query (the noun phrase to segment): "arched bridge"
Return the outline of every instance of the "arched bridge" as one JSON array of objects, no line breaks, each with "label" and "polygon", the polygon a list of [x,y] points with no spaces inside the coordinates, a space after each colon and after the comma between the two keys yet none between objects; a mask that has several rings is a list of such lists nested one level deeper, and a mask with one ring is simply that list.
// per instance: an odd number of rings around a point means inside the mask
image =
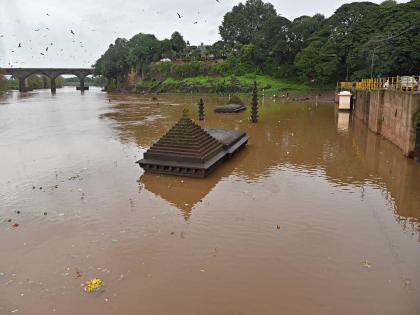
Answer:
[{"label": "arched bridge", "polygon": [[80,90],[83,92],[85,89],[84,81],[85,77],[94,73],[94,68],[6,68],[2,69],[6,75],[11,75],[19,81],[19,91],[23,93],[26,89],[26,80],[29,76],[34,74],[39,75],[44,75],[50,78],[51,85],[51,90],[54,94],[56,91],[56,84],[55,80],[58,76],[63,75],[73,75],[77,76],[80,80]]}]

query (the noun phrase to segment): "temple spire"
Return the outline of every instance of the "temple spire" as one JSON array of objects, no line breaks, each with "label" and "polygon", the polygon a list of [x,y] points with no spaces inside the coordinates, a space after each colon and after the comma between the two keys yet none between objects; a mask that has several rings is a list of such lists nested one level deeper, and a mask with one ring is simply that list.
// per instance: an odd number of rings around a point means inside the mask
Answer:
[{"label": "temple spire", "polygon": [[205,116],[204,109],[204,102],[202,98],[200,98],[200,100],[198,104],[198,113],[199,119],[200,121],[204,120]]},{"label": "temple spire", "polygon": [[254,82],[253,92],[252,101],[251,115],[250,119],[252,123],[257,123],[258,121],[258,101],[257,88],[257,84],[255,80]]}]

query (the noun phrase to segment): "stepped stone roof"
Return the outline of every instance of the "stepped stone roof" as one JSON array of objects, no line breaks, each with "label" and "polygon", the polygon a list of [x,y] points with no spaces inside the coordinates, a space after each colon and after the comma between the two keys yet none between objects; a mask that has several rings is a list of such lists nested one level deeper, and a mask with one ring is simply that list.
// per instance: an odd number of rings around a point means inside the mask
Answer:
[{"label": "stepped stone roof", "polygon": [[184,111],[182,118],[156,143],[144,154],[144,159],[156,159],[172,161],[176,161],[181,160],[186,162],[199,163],[207,161],[219,153],[223,151],[223,145],[191,120]]},{"label": "stepped stone roof", "polygon": [[234,152],[247,143],[248,139],[245,133],[241,132],[222,129],[203,129],[192,121],[188,116],[185,109],[182,117],[172,128],[145,153],[143,159],[137,162],[146,172],[169,174],[194,177],[205,177],[224,157],[232,155]]}]

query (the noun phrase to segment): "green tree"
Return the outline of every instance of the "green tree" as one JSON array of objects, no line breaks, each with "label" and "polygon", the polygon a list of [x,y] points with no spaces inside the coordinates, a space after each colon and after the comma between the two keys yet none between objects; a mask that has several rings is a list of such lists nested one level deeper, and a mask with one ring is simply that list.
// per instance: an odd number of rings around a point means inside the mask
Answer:
[{"label": "green tree", "polygon": [[8,86],[6,78],[4,77],[4,73],[1,69],[0,71],[0,95],[3,91],[4,92],[7,90]]},{"label": "green tree", "polygon": [[273,69],[280,64],[288,64],[293,63],[294,57],[291,52],[289,36],[290,20],[280,16],[275,16],[270,19],[255,36],[253,40],[253,44],[254,48],[253,55],[256,64],[265,68],[269,68]]},{"label": "green tree", "polygon": [[42,76],[36,75],[30,75],[26,80],[26,84],[28,89],[30,90],[35,89],[43,89],[44,87],[44,82]]},{"label": "green tree", "polygon": [[229,46],[234,47],[238,44],[250,44],[252,41],[255,34],[262,29],[262,28],[269,20],[277,15],[273,5],[269,3],[265,3],[260,0],[247,0],[245,4],[240,3],[233,7],[232,11],[225,14],[222,24],[219,28],[219,32],[222,38]]},{"label": "green tree", "polygon": [[320,40],[314,41],[307,47],[297,54],[295,61],[295,65],[298,73],[305,79],[318,83],[327,83],[335,81],[338,77],[338,69],[339,61],[334,49],[331,45],[324,43]]},{"label": "green tree", "polygon": [[394,0],[386,0],[384,1],[379,5],[386,7],[393,7],[399,4]]},{"label": "green tree", "polygon": [[228,65],[229,72],[236,75],[242,75],[246,73],[251,73],[256,72],[256,66],[254,62],[254,53],[253,55],[254,47],[251,43],[248,45],[243,45],[237,53],[230,53],[228,56],[226,61]]},{"label": "green tree", "polygon": [[172,59],[176,57],[176,53],[174,52],[172,48],[172,44],[170,39],[164,39],[164,40],[160,42],[161,46],[161,57],[163,58],[167,58]]},{"label": "green tree", "polygon": [[352,3],[341,6],[326,22],[326,29],[328,32],[328,44],[335,48],[336,53],[340,61],[339,73],[340,77],[349,80],[351,73],[357,69],[357,47],[368,41],[369,38],[376,28],[371,22],[378,13],[379,5],[367,2],[362,2],[360,3]]},{"label": "green tree", "polygon": [[130,68],[128,60],[128,52],[129,54],[128,44],[127,40],[122,38],[117,38],[114,44],[111,44],[108,49],[95,64],[95,75],[102,75],[107,78],[109,82],[114,81],[117,86],[118,87],[126,82],[128,73]]},{"label": "green tree", "polygon": [[308,46],[312,35],[320,30],[322,26],[325,19],[323,15],[317,14],[312,17],[308,16],[302,16],[295,19],[293,21],[290,25],[289,28],[288,36],[290,48],[290,53],[293,57],[304,48]]},{"label": "green tree", "polygon": [[180,53],[184,51],[187,46],[185,41],[184,40],[184,39],[180,33],[176,31],[171,36],[170,42],[171,44],[172,50],[176,52],[176,53]]},{"label": "green tree", "polygon": [[392,76],[408,74],[417,75],[420,71],[420,0],[415,0],[409,2],[396,5],[391,5],[381,6],[377,16],[371,22],[374,26],[374,30],[370,35],[368,40],[358,47],[359,58],[360,62],[360,68],[367,68],[373,75]]},{"label": "green tree", "polygon": [[229,50],[225,42],[223,41],[218,41],[214,43],[209,49],[210,54],[213,54],[216,59],[221,59],[219,58],[225,59],[227,56]]},{"label": "green tree", "polygon": [[140,73],[143,78],[148,67],[151,62],[159,61],[161,59],[162,51],[162,47],[161,43],[155,36],[151,34],[147,34],[139,33],[130,39],[128,46],[128,63],[132,69],[136,69],[138,73]]}]

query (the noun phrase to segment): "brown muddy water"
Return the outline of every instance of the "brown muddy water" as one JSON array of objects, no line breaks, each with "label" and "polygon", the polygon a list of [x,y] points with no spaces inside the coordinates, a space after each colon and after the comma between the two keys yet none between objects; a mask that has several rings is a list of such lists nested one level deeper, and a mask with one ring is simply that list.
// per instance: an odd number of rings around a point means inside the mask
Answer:
[{"label": "brown muddy water", "polygon": [[[237,114],[214,114],[211,109],[227,98],[205,96],[207,116],[203,126],[239,129],[247,132],[250,138],[249,145],[205,180],[147,175],[135,164],[145,150],[176,122],[185,106],[195,120],[197,96],[161,95],[158,103],[145,96],[127,95],[109,95],[94,89],[82,95],[72,89],[60,89],[54,97],[46,90],[21,96],[14,92],[0,99],[0,314],[181,314],[266,314],[420,314],[420,164],[405,158],[395,146],[369,131],[357,120],[345,114],[338,115],[332,103],[271,102],[267,97],[261,106],[260,122],[255,125],[248,122],[249,111]],[[98,292],[86,293],[80,285],[95,276],[104,280],[104,287]]]}]

